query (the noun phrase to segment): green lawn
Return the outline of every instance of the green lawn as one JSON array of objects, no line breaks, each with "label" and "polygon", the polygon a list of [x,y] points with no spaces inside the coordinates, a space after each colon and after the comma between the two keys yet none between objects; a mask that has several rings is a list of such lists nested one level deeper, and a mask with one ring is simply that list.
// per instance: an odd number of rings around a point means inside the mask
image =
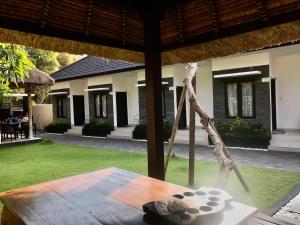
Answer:
[{"label": "green lawn", "polygon": [[[41,143],[7,148],[0,148],[0,192],[41,182],[91,171],[113,166],[125,169],[146,175],[147,167],[146,155],[134,153],[116,151],[112,151],[107,149],[97,149],[58,144],[53,144],[49,140]],[[234,173],[231,174],[229,183],[227,189],[237,200],[258,207],[260,211],[265,211],[295,186],[300,183],[300,173],[295,173],[277,170],[240,166],[240,170],[251,188],[250,194],[244,192]],[[196,186],[205,185],[213,185],[216,180],[218,172],[218,167],[216,163],[201,161],[196,161]],[[172,159],[169,165],[167,177],[167,181],[181,185],[187,185],[187,176],[188,160],[176,157]]]}]

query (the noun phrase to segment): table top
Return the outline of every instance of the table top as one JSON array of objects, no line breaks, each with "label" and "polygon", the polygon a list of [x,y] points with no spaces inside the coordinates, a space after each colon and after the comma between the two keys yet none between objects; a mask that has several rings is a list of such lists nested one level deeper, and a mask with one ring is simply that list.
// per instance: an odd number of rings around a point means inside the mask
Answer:
[{"label": "table top", "polygon": [[[149,223],[144,222],[142,207],[144,203],[163,199],[174,194],[191,190],[187,188],[151,178],[117,168],[106,169],[61,179],[0,193],[0,199],[6,207],[21,219],[26,225],[72,225],[76,224],[85,225],[144,225]],[[241,224],[242,221],[256,213],[256,209],[252,207],[233,201],[231,201],[231,209],[224,211],[223,220],[220,225],[230,225]]]}]

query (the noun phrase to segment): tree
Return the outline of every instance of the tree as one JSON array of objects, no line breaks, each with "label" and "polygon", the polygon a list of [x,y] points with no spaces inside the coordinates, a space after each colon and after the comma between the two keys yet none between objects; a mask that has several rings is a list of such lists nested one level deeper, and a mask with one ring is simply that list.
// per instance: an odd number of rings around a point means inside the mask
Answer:
[{"label": "tree", "polygon": [[[32,61],[36,68],[50,74],[72,63],[78,59],[79,57],[78,55],[74,55],[66,53],[59,53],[40,49],[36,49],[31,47],[26,47],[26,50],[29,56],[29,59]],[[40,86],[34,88],[33,91],[35,95],[35,101],[40,104],[42,104],[47,97],[50,89],[48,86]]]},{"label": "tree", "polygon": [[34,99],[37,104],[43,104],[45,100],[48,96],[50,89],[50,87],[48,86],[37,86],[33,88],[33,92],[35,95]]},{"label": "tree", "polygon": [[57,59],[58,53],[50,51],[40,49],[36,49],[31,47],[26,47],[26,50],[28,54],[29,58],[35,66],[36,68],[41,70],[49,74],[50,74],[56,71],[60,68],[60,65]]},{"label": "tree", "polygon": [[23,78],[28,76],[28,72],[32,67],[33,66],[31,62],[28,58],[25,50],[23,46],[11,44],[1,43],[0,46],[0,96],[3,96],[2,97],[10,92],[10,88],[9,85],[10,83],[14,83],[16,84],[23,79]]},{"label": "tree", "polygon": [[62,52],[64,53],[59,53],[57,57],[57,59],[60,65],[60,69],[65,67],[78,60],[80,56],[76,55],[68,54],[70,53]]}]

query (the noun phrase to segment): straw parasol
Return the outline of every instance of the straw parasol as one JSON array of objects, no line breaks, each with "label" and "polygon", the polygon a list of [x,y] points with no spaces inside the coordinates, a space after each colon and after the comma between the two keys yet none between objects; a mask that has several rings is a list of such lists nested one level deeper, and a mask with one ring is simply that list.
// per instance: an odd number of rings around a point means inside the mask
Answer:
[{"label": "straw parasol", "polygon": [[28,77],[26,77],[22,80],[16,84],[17,83],[11,83],[10,86],[13,89],[24,88],[25,92],[28,96],[28,108],[29,128],[29,138],[33,138],[32,125],[32,100],[31,96],[33,88],[37,86],[49,86],[54,85],[55,81],[51,76],[44,72],[34,67],[28,73]]}]

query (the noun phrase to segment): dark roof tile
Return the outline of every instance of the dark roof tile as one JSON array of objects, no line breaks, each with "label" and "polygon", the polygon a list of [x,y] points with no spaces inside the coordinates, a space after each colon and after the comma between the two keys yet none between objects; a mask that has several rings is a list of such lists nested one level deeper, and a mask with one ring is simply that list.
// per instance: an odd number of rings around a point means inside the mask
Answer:
[{"label": "dark roof tile", "polygon": [[101,75],[110,74],[114,73],[127,71],[141,69],[145,66],[142,64],[133,63],[119,60],[111,60],[93,56],[87,56],[60,70],[55,72],[51,76],[57,81],[69,80]]}]

